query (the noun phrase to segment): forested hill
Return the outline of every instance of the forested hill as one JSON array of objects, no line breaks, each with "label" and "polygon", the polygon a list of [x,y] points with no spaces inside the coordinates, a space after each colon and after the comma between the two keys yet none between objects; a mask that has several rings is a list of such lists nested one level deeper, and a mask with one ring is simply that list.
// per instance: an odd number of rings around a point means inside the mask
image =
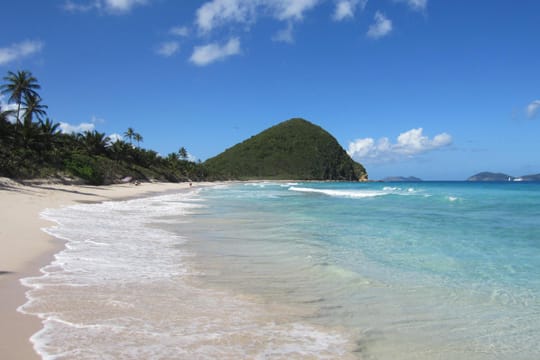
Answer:
[{"label": "forested hill", "polygon": [[215,157],[208,159],[204,164],[210,173],[220,176],[224,179],[284,179],[307,180],[343,180],[354,181],[367,179],[367,173],[362,165],[353,161],[332,135],[320,127],[303,119],[295,118],[281,123],[268,129],[249,139],[232,147]]}]

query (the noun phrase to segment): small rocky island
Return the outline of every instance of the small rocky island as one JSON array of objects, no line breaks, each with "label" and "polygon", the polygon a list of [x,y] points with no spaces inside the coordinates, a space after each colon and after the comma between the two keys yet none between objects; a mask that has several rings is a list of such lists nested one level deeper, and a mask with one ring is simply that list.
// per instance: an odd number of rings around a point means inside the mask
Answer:
[{"label": "small rocky island", "polygon": [[468,178],[467,181],[486,182],[497,182],[514,181],[512,182],[526,181],[533,182],[540,181],[540,174],[527,175],[516,177],[506,174],[502,173],[482,172]]}]

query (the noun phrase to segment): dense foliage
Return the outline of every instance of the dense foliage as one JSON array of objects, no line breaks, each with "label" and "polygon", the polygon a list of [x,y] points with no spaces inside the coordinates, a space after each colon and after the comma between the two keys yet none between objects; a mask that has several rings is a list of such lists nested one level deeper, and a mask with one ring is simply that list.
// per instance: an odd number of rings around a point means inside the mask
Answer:
[{"label": "dense foliage", "polygon": [[287,179],[310,180],[352,180],[367,179],[367,175],[363,166],[353,161],[339,144],[336,139],[323,129],[303,119],[291,119],[268,129],[229,149],[217,156],[206,161],[205,165],[211,173],[218,174],[225,179]]},{"label": "dense foliage", "polygon": [[[12,106],[0,109],[0,176],[23,179],[42,177],[79,178],[91,184],[105,184],[117,182],[127,178],[138,180],[181,181],[206,179],[208,175],[203,165],[188,160],[187,150],[183,146],[178,153],[172,153],[163,158],[154,151],[140,148],[143,137],[130,127],[124,135],[130,143],[120,140],[112,141],[103,133],[96,131],[88,131],[76,134],[69,134],[60,132],[59,124],[45,117],[47,107],[37,92],[41,87],[29,71],[20,71],[16,73],[9,72],[0,88],[3,94],[8,95]],[[132,145],[134,140],[138,146]]]},{"label": "dense foliage", "polygon": [[0,86],[1,93],[8,96],[9,104],[0,109],[0,176],[23,179],[56,177],[63,180],[80,179],[90,184],[107,184],[123,181],[127,179],[171,181],[230,179],[287,179],[310,180],[352,180],[367,179],[366,169],[351,159],[333,137],[321,128],[302,119],[292,119],[275,126],[207,161],[203,164],[189,161],[186,149],[182,146],[178,152],[162,157],[154,151],[141,148],[142,136],[130,127],[124,134],[125,141],[118,139],[109,139],[106,135],[95,130],[81,133],[64,133],[60,131],[60,125],[46,117],[48,107],[44,105],[38,92],[41,88],[36,78],[29,71],[18,71],[17,73],[9,72]]}]

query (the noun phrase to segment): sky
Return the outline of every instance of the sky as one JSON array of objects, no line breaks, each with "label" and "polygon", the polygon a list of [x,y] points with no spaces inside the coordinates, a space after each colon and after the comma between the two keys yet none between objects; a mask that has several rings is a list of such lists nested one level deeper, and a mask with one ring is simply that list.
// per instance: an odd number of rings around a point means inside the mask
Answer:
[{"label": "sky", "polygon": [[[365,166],[371,179],[381,179],[388,176],[415,176],[427,180],[462,180],[481,171],[503,172],[515,176],[540,173],[540,1],[530,0],[117,0],[22,0],[2,2],[2,13],[24,16],[3,16],[0,43],[0,77],[9,71],[30,70],[42,86],[40,94],[48,107],[48,116],[66,132],[96,130],[118,139],[130,126],[144,137],[141,145],[164,156],[184,146],[194,159],[205,160],[271,126],[294,117],[305,118],[329,131],[350,155]],[[6,95],[0,99],[3,108],[9,106]]]}]

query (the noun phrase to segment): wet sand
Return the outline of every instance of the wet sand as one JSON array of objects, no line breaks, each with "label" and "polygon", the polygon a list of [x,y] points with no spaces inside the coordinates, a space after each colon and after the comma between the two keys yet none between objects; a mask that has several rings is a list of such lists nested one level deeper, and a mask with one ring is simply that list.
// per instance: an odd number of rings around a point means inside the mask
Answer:
[{"label": "wet sand", "polygon": [[[15,360],[39,359],[28,339],[41,328],[41,320],[36,317],[17,313],[17,308],[25,302],[25,288],[19,283],[21,278],[39,274],[39,269],[50,262],[55,254],[63,248],[63,242],[50,236],[40,229],[53,224],[41,218],[39,214],[46,208],[55,208],[78,203],[89,203],[143,197],[175,191],[186,191],[190,188],[188,183],[143,183],[138,186],[131,184],[124,184],[105,186],[65,185],[44,183],[33,185],[23,185],[5,178],[0,178],[0,250],[0,359]],[[195,183],[193,187],[208,185],[207,183]]]}]

